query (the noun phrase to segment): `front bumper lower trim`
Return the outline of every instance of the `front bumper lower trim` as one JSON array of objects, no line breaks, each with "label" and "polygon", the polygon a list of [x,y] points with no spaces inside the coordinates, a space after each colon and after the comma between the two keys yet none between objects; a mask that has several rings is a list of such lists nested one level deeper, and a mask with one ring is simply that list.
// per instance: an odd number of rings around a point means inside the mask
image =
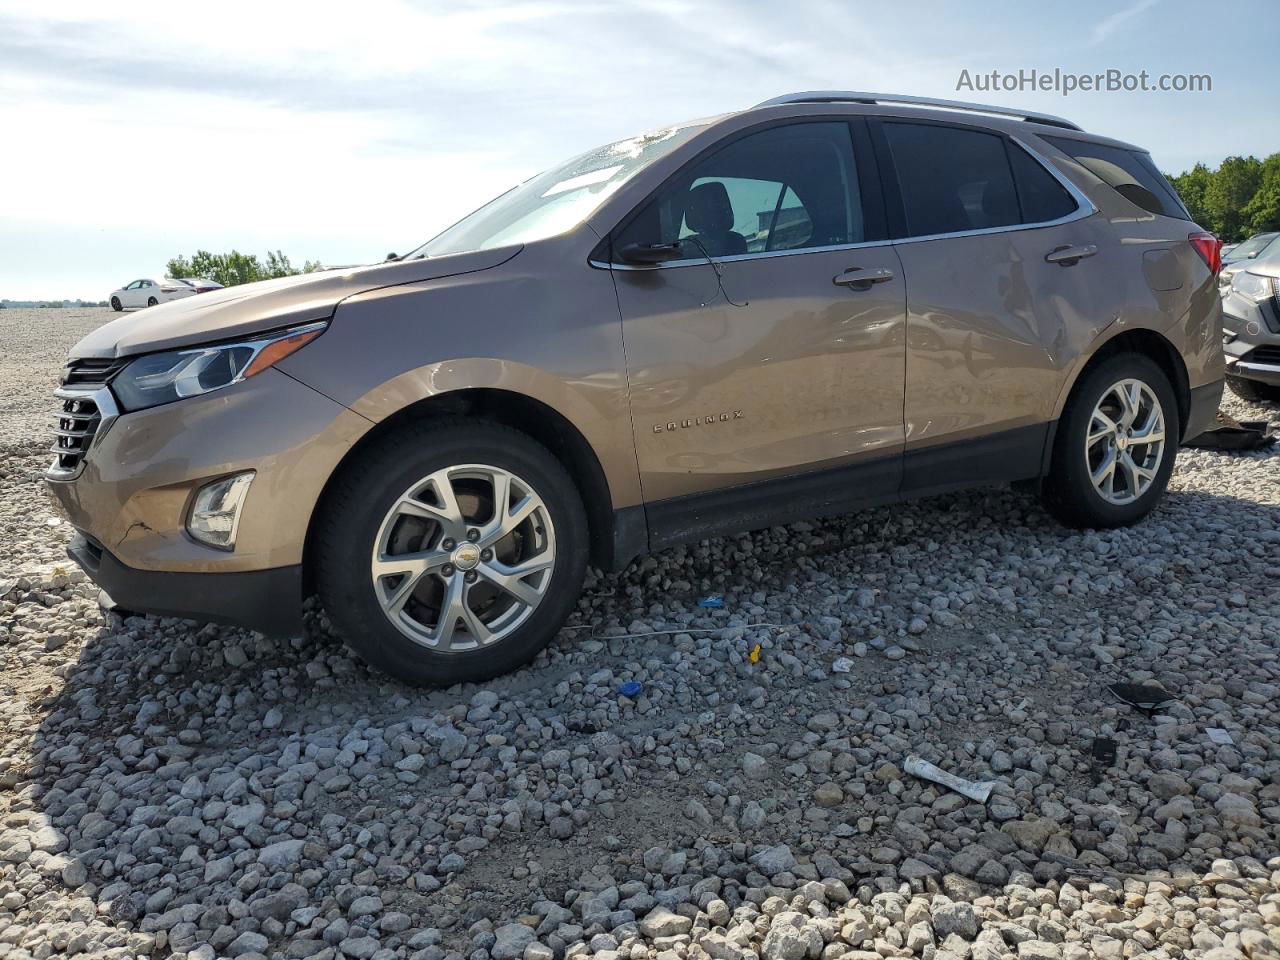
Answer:
[{"label": "front bumper lower trim", "polygon": [[238,626],[275,636],[297,636],[302,629],[302,567],[297,565],[247,572],[176,572],[139,570],[125,565],[98,543],[78,532],[67,547],[67,554],[122,610]]},{"label": "front bumper lower trim", "polygon": [[1227,364],[1227,371],[1228,375],[1273,385],[1280,385],[1280,365],[1259,363],[1244,361],[1239,361]]}]

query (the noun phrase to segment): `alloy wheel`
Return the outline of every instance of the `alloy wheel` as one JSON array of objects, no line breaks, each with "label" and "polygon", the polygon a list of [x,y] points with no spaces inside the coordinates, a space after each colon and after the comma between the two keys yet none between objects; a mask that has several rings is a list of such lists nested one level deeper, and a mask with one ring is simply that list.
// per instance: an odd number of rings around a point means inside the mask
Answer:
[{"label": "alloy wheel", "polygon": [[416,482],[388,509],[375,538],[370,570],[375,593],[385,615],[407,638],[438,653],[467,652],[502,642],[525,622],[547,594],[557,558],[554,528],[546,505],[530,484],[506,469],[482,464],[465,464],[443,468]]},{"label": "alloy wheel", "polygon": [[1091,415],[1086,437],[1084,454],[1091,481],[1098,494],[1112,504],[1121,505],[1131,503],[1145,494],[1155,480],[1165,453],[1165,421],[1163,409],[1154,391],[1141,380],[1129,378],[1115,383],[1102,394]]}]

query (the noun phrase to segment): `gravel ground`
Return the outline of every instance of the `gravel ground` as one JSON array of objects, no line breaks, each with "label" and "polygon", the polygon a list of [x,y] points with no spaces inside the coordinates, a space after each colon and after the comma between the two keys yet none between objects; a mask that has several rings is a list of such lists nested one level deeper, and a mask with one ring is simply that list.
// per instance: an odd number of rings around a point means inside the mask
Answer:
[{"label": "gravel ground", "polygon": [[[0,311],[0,530],[0,957],[288,957],[536,960],[591,955],[602,960],[858,960],[862,958],[1276,957],[1280,938],[1280,658],[1280,453],[1233,455],[1183,450],[1164,506],[1140,527],[1101,534],[1064,531],[1022,493],[981,492],[718,540],[667,552],[590,583],[569,631],[529,668],[490,684],[427,693],[392,684],[362,667],[319,623],[292,643],[176,620],[102,617],[94,588],[61,558],[69,530],[53,518],[41,486],[56,373],[66,347],[108,317],[101,311]],[[960,775],[1000,783],[985,805],[903,773],[911,753]],[[1104,687],[1116,680],[1158,680],[1179,702],[1151,718],[1114,700]],[[1280,410],[1227,401],[1236,417],[1280,419]],[[1097,736],[1119,744],[1111,766],[1090,759]],[[696,606],[711,591],[725,596],[722,611]],[[617,694],[622,681],[644,684],[635,699]],[[1206,728],[1225,729],[1231,743],[1212,742]]]}]

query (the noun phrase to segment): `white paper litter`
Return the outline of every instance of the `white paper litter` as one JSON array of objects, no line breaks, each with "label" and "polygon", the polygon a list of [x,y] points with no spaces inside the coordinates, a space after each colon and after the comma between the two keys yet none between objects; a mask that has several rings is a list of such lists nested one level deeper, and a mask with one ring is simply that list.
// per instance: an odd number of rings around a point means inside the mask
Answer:
[{"label": "white paper litter", "polygon": [[1213,743],[1221,745],[1230,745],[1234,743],[1233,739],[1227,730],[1220,728],[1207,727],[1205,731],[1208,737]]},{"label": "white paper litter", "polygon": [[988,800],[994,788],[998,785],[999,781],[972,781],[944,771],[919,757],[911,756],[905,760],[904,769],[906,773],[941,784],[958,793],[983,804]]}]

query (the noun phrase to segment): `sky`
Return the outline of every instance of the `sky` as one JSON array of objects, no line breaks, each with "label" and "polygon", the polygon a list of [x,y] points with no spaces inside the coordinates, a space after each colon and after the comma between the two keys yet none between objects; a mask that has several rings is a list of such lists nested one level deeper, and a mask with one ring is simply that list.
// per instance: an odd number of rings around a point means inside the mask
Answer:
[{"label": "sky", "polygon": [[[135,278],[162,275],[168,258],[197,250],[284,251],[294,262],[363,263],[412,248],[506,188],[578,152],[667,123],[739,109],[788,91],[854,88],[988,102],[1064,115],[1089,130],[1141,144],[1170,173],[1237,154],[1262,156],[1280,150],[1280,90],[1271,67],[1280,33],[1272,2],[1236,0],[1227,19],[1190,0],[872,4],[850,0],[686,0],[525,0],[518,2],[371,0],[344,3],[228,0],[187,8],[172,3],[0,0],[0,299],[100,298]],[[1081,75],[1104,71],[1211,75],[1212,92],[957,91],[960,76],[1056,69]]]}]

